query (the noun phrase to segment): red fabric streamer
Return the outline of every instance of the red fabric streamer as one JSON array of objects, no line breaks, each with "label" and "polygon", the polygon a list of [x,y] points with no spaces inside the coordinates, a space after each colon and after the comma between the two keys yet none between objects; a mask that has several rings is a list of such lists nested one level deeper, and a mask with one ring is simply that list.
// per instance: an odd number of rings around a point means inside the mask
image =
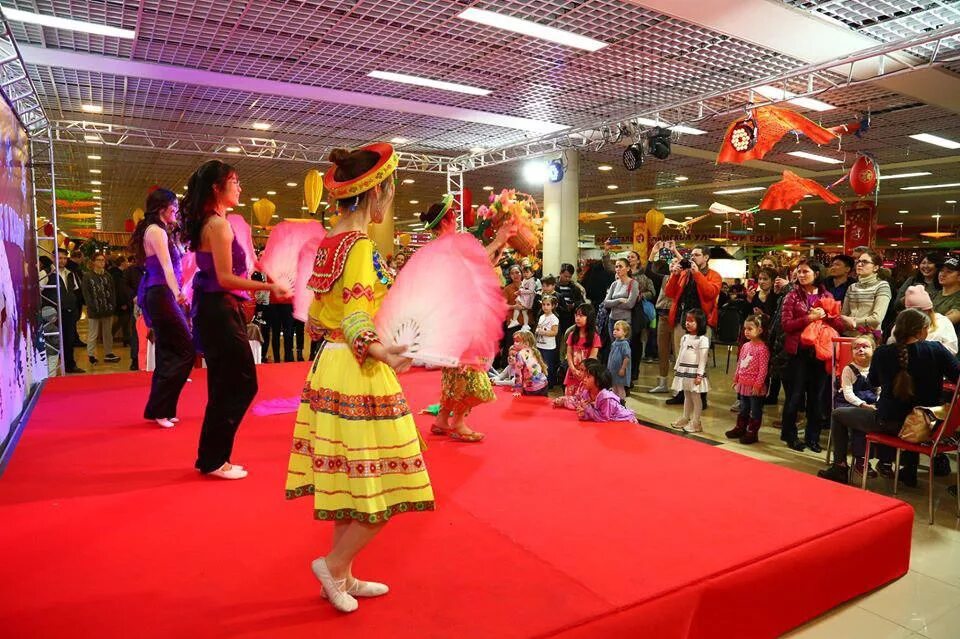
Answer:
[{"label": "red fabric streamer", "polygon": [[790,171],[784,171],[782,180],[771,185],[765,193],[760,205],[761,210],[789,210],[807,195],[814,195],[818,196],[828,203],[833,204],[840,203],[841,199],[813,180],[800,177]]},{"label": "red fabric streamer", "polygon": [[738,120],[730,124],[726,132],[717,157],[717,163],[742,163],[748,160],[763,158],[789,131],[798,131],[817,144],[826,144],[839,137],[838,133],[824,128],[800,114],[782,107],[767,106],[753,109],[752,117],[757,129],[757,143],[750,149],[743,151],[736,150],[731,141],[731,136],[735,128],[745,120]]}]

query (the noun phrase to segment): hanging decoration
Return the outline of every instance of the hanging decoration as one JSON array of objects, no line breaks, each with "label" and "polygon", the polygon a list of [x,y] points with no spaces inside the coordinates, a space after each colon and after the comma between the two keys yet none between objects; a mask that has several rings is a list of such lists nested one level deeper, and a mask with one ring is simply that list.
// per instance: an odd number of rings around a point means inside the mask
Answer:
[{"label": "hanging decoration", "polygon": [[[742,226],[749,227],[753,227],[755,220],[755,214],[759,212],[760,206],[755,206],[748,209],[741,210],[715,202],[709,207],[710,212],[719,215],[735,215],[740,221]],[[732,232],[736,234],[748,234],[749,232],[745,233],[741,233],[734,231]]]},{"label": "hanging decoration", "polygon": [[587,223],[601,220],[607,218],[609,214],[605,213],[591,212],[581,212],[578,216],[579,221],[583,223]]},{"label": "hanging decoration", "polygon": [[933,232],[923,232],[919,235],[926,237],[936,239],[941,239],[953,235],[953,233],[947,232],[941,232],[939,229],[941,215],[938,214],[933,216],[935,218],[936,226],[936,230]]},{"label": "hanging decoration", "polygon": [[253,203],[253,209],[255,218],[260,226],[267,226],[271,221],[277,207],[269,199],[263,198]]},{"label": "hanging decoration", "polygon": [[94,194],[91,192],[57,188],[55,192],[58,200],[71,201],[89,200],[93,198]]},{"label": "hanging decoration", "polygon": [[57,204],[58,208],[70,209],[89,208],[98,205],[98,201],[88,200],[70,200],[58,199]]},{"label": "hanging decoration", "polygon": [[138,208],[133,211],[131,215],[131,219],[133,220],[134,224],[139,224],[140,221],[144,219],[144,212],[142,208]]},{"label": "hanging decoration", "polygon": [[818,183],[810,179],[802,178],[790,171],[784,170],[782,180],[768,187],[760,204],[760,210],[789,210],[807,195],[814,195],[820,197],[829,204],[835,204],[841,202],[842,200]]},{"label": "hanging decoration", "polygon": [[322,173],[315,169],[310,169],[307,173],[304,179],[304,200],[308,210],[311,215],[316,214],[318,208],[323,194],[323,184]]},{"label": "hanging decoration", "polygon": [[877,191],[879,183],[879,171],[876,162],[871,158],[866,155],[860,155],[854,163],[849,173],[849,180],[851,187],[856,194],[860,196],[867,196],[872,194]]},{"label": "hanging decoration", "polygon": [[648,232],[650,236],[658,236],[661,228],[664,222],[664,214],[656,209],[650,209],[645,216],[645,220]]},{"label": "hanging decoration", "polygon": [[411,235],[408,233],[401,233],[398,237],[399,244],[403,247],[408,247],[411,242]]},{"label": "hanging decoration", "polygon": [[81,220],[92,219],[96,219],[99,215],[95,213],[81,213],[61,213],[57,216],[62,219]]},{"label": "hanging decoration", "polygon": [[745,117],[730,124],[726,132],[717,157],[717,163],[742,163],[749,160],[762,158],[788,133],[792,131],[803,134],[816,144],[825,144],[837,139],[839,134],[822,127],[804,116],[783,107],[765,106],[752,109]]}]

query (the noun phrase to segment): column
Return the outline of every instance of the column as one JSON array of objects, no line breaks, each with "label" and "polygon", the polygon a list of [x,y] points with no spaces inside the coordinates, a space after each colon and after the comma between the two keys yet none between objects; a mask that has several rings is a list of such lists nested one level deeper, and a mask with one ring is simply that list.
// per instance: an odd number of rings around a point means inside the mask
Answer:
[{"label": "column", "polygon": [[559,275],[561,263],[568,263],[576,265],[578,256],[579,224],[579,156],[577,150],[569,149],[564,151],[558,156],[547,156],[546,161],[562,158],[565,166],[564,177],[559,183],[548,182],[544,185],[543,274]]}]

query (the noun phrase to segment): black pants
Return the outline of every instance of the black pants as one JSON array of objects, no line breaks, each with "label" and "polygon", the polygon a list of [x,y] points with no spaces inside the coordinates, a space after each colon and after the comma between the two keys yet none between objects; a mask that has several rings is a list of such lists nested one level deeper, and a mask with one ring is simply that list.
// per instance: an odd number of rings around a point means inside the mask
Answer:
[{"label": "black pants", "polygon": [[208,473],[218,469],[231,458],[235,435],[241,421],[258,390],[255,365],[247,337],[244,317],[239,299],[228,293],[201,293],[195,324],[208,368],[208,399],[200,436],[196,466],[201,472]]},{"label": "black pants", "polygon": [[822,361],[816,358],[813,350],[809,348],[801,348],[795,356],[791,357],[784,373],[784,379],[787,390],[785,403],[782,414],[781,439],[788,442],[797,439],[797,418],[801,404],[806,399],[806,422],[805,440],[808,445],[819,442],[820,433],[827,422],[826,407],[823,402],[824,386],[829,382],[829,376]]},{"label": "black pants", "polygon": [[291,317],[293,338],[296,361],[303,361],[304,339],[304,333],[305,323],[296,319],[292,318],[292,305],[291,308]]},{"label": "black pants", "polygon": [[144,301],[145,311],[151,320],[154,337],[156,363],[152,378],[151,391],[144,413],[145,419],[162,419],[176,416],[178,400],[195,361],[195,351],[184,312],[176,301],[171,290],[166,285],[150,286],[146,292]]},{"label": "black pants", "polygon": [[294,331],[293,320],[293,304],[270,304],[271,310],[270,319],[271,323],[270,330],[274,357],[273,362],[280,362],[280,346],[281,332],[283,336],[283,362],[289,362],[294,361],[293,352],[293,335]]},{"label": "black pants", "polygon": [[129,350],[132,368],[139,369],[139,338],[137,326],[137,318],[135,314],[131,314],[130,319],[130,341]]},{"label": "black pants", "polygon": [[547,373],[548,383],[548,389],[558,383],[557,376],[557,372],[559,365],[559,349],[555,348],[553,349],[538,349],[548,369]]},{"label": "black pants", "polygon": [[[852,431],[854,436],[862,433],[864,442],[866,433],[876,432],[896,436],[899,432],[902,424],[897,422],[882,421],[878,419],[876,410],[857,407],[846,407],[833,410],[831,418],[831,428],[835,463],[846,463],[849,443],[849,437]],[[919,463],[919,454],[905,450],[901,455],[902,466],[909,468],[916,468]],[[892,461],[895,457],[895,452],[885,446],[883,455],[877,449],[877,444],[871,446],[871,452],[877,453],[881,461]],[[862,444],[859,456],[855,446],[854,455],[859,457],[865,455]]]}]

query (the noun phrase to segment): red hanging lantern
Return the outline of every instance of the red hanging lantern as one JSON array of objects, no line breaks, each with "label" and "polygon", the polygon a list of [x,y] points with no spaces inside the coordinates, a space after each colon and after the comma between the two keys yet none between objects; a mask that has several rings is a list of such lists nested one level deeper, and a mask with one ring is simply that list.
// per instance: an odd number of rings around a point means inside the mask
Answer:
[{"label": "red hanging lantern", "polygon": [[859,196],[866,196],[871,194],[877,189],[878,179],[878,168],[875,162],[870,158],[861,154],[852,167],[849,174],[849,179],[852,190]]},{"label": "red hanging lantern", "polygon": [[124,223],[125,232],[134,232],[136,225],[133,220],[128,218]]}]

